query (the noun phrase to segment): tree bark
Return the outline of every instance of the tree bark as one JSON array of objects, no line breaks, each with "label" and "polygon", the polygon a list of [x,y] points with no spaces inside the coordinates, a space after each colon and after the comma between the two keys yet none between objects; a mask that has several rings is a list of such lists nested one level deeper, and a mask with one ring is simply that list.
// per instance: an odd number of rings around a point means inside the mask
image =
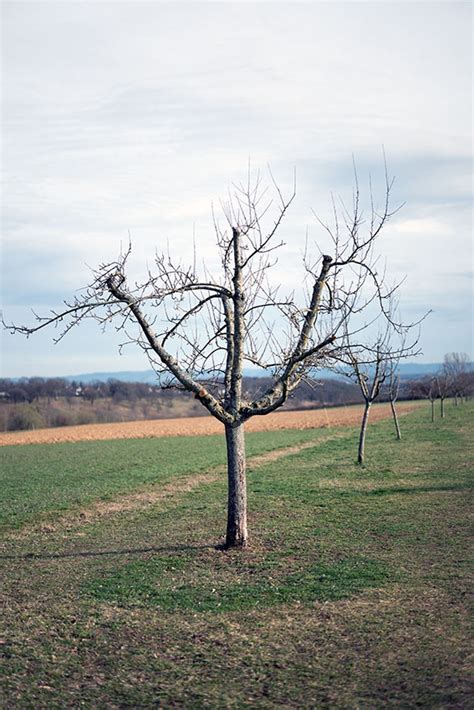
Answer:
[{"label": "tree bark", "polygon": [[361,427],[359,440],[358,457],[358,464],[363,465],[364,461],[365,441],[371,403],[372,402],[366,401]]},{"label": "tree bark", "polygon": [[395,406],[395,402],[392,400],[390,400],[391,409],[394,422],[396,431],[397,440],[401,440],[401,433],[397,414]]},{"label": "tree bark", "polygon": [[247,543],[247,512],[246,489],[246,465],[244,431],[244,425],[240,424],[236,426],[226,425],[225,429],[227,449],[228,483],[228,508],[227,529],[225,547],[244,547]]}]

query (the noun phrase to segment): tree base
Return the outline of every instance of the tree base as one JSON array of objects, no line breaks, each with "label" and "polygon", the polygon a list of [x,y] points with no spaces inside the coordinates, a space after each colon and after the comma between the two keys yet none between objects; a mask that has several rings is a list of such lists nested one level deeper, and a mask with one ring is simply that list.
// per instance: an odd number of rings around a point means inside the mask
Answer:
[{"label": "tree base", "polygon": [[225,551],[233,549],[243,549],[248,548],[248,540],[231,542],[227,541],[227,540],[217,544],[215,547],[216,550]]}]

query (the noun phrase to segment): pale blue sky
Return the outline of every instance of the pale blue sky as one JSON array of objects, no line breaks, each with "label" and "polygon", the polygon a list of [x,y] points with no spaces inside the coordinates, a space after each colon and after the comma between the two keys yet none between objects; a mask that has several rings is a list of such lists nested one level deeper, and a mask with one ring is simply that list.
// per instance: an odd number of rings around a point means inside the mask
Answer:
[{"label": "pale blue sky", "polygon": [[[354,153],[362,184],[370,171],[376,185],[383,173],[381,145],[385,146],[390,171],[396,175],[395,201],[408,203],[388,227],[380,246],[391,274],[408,276],[402,290],[402,312],[408,318],[432,308],[422,332],[423,361],[439,361],[448,350],[472,352],[472,7],[470,2],[119,2],[62,2],[3,2],[2,215],[2,297],[5,319],[24,323],[30,319],[29,306],[41,311],[55,306],[89,281],[88,267],[115,256],[130,230],[134,244],[134,268],[138,274],[156,249],[169,241],[174,252],[185,257],[190,253],[194,229],[199,252],[212,263],[216,256],[209,208],[232,182],[245,178],[249,157],[255,167],[270,165],[282,188],[291,183],[295,167],[299,194],[283,230],[287,248],[274,277],[289,287],[301,280],[300,257],[307,229],[311,241],[322,236],[311,211],[327,212],[330,192],[350,194]],[[129,348],[119,357],[114,337],[89,324],[55,347],[48,333],[28,339],[3,335],[1,376],[69,374],[102,370],[146,369],[145,356]]]}]

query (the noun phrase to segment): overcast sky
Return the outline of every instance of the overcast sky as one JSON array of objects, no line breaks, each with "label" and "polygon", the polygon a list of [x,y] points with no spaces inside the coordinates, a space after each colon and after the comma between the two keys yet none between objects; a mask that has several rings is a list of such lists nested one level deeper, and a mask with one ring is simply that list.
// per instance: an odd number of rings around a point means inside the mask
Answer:
[{"label": "overcast sky", "polygon": [[[296,168],[298,195],[282,232],[287,245],[274,277],[290,288],[301,281],[300,258],[307,230],[311,242],[322,236],[311,210],[327,214],[331,192],[351,196],[353,154],[363,186],[371,172],[375,189],[383,190],[383,145],[390,172],[396,176],[395,203],[407,203],[389,224],[379,246],[391,274],[407,276],[402,292],[402,314],[408,319],[432,308],[422,332],[423,362],[440,361],[446,351],[466,351],[472,358],[472,62],[472,6],[470,2],[172,2],[77,2],[4,2],[2,29],[3,106],[2,111],[2,298],[5,321],[30,322],[30,306],[41,312],[54,307],[89,281],[89,267],[116,256],[130,230],[134,246],[133,268],[138,272],[167,242],[175,254],[189,257],[194,233],[199,253],[212,263],[215,257],[210,208],[233,182],[245,178],[249,159],[256,169],[269,165],[282,189],[290,186]],[[95,371],[142,370],[149,366],[143,354],[130,348],[120,357],[113,334],[104,335],[90,322],[56,346],[47,332],[29,339],[3,335],[1,376],[61,375]]]}]

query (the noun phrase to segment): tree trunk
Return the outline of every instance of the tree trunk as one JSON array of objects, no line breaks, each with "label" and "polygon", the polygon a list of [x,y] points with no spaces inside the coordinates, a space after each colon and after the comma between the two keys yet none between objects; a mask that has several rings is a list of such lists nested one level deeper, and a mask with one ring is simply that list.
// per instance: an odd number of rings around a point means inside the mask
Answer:
[{"label": "tree trunk", "polygon": [[444,398],[441,398],[440,403],[440,414],[441,418],[444,418],[445,415],[444,410]]},{"label": "tree trunk", "polygon": [[244,424],[233,427],[229,425],[225,426],[227,450],[228,482],[228,510],[227,529],[225,547],[244,547],[247,543],[247,512],[246,489],[246,470]]},{"label": "tree trunk", "polygon": [[431,400],[431,421],[434,422],[435,420],[435,410],[434,406],[435,402],[434,400]]},{"label": "tree trunk", "polygon": [[358,453],[358,464],[363,465],[364,461],[365,441],[370,409],[371,403],[366,401],[361,427],[360,433]]},{"label": "tree trunk", "polygon": [[394,422],[396,431],[397,440],[401,440],[401,433],[399,425],[399,423],[394,400],[390,400],[391,409]]}]

